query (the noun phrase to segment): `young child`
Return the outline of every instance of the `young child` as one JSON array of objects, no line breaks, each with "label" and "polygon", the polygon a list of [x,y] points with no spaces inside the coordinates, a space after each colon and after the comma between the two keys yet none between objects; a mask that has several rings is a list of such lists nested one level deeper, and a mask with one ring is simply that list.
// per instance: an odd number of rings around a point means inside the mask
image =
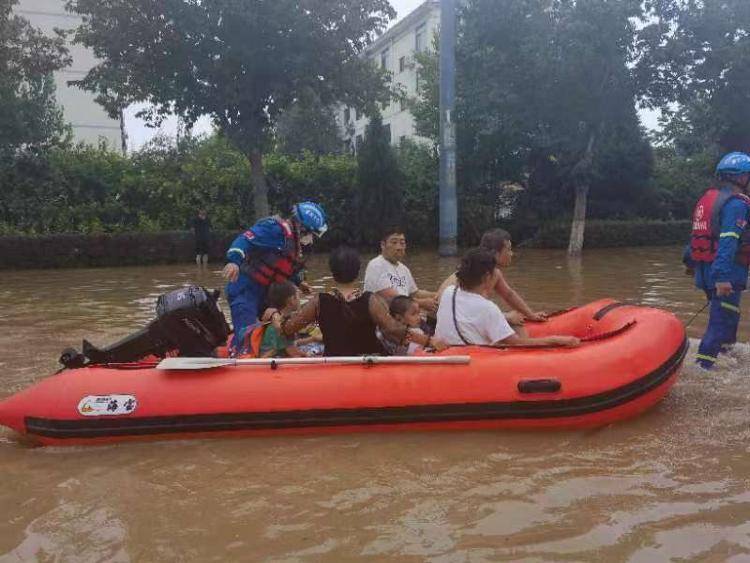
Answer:
[{"label": "young child", "polygon": [[[396,296],[391,301],[389,308],[389,312],[392,317],[408,326],[416,331],[423,332],[420,327],[422,322],[419,303],[413,298],[406,296]],[[425,349],[421,346],[413,342],[406,344],[400,344],[390,341],[378,330],[377,335],[388,354],[397,356],[412,355]]]},{"label": "young child", "polygon": [[280,328],[281,319],[290,315],[298,309],[300,305],[297,287],[288,281],[270,284],[266,297],[266,311],[262,317],[264,321],[271,321],[266,327],[260,344],[259,357],[263,358],[284,357],[306,357],[307,355],[297,347],[294,341],[284,336]]}]

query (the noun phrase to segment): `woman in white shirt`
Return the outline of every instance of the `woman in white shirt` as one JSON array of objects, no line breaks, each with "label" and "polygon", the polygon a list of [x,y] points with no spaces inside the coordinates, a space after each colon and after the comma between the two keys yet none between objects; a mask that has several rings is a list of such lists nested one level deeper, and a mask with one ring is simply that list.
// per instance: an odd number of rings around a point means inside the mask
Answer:
[{"label": "woman in white shirt", "polygon": [[498,306],[487,298],[493,291],[496,280],[494,275],[496,263],[494,254],[482,249],[474,249],[467,252],[462,259],[461,265],[456,275],[458,285],[451,285],[442,292],[437,315],[436,337],[452,345],[534,346],[560,346],[573,347],[580,345],[580,339],[570,336],[551,336],[540,338],[520,337],[510,326]]}]

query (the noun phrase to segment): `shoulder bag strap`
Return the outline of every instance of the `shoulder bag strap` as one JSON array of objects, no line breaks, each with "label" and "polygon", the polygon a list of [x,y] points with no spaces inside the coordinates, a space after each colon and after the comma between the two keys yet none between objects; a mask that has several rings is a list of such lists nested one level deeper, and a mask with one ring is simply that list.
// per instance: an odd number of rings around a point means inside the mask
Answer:
[{"label": "shoulder bag strap", "polygon": [[452,311],[454,326],[459,337],[463,341],[465,345],[472,345],[464,336],[460,330],[457,320],[456,311],[456,298],[459,287],[456,285],[454,288],[454,292],[452,298]]}]

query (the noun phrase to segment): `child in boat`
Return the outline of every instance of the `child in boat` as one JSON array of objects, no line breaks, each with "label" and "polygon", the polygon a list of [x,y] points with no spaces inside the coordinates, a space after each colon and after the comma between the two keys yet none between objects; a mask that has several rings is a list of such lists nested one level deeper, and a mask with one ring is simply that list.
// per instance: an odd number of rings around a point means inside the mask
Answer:
[{"label": "child in boat", "polygon": [[[400,296],[392,298],[389,308],[390,315],[396,320],[404,324],[420,334],[425,334],[420,327],[421,323],[420,305],[416,300],[408,296]],[[425,349],[422,346],[413,342],[403,343],[397,343],[389,340],[378,330],[377,335],[387,353],[395,356],[412,355]]]},{"label": "child in boat", "polygon": [[287,357],[307,357],[306,353],[299,349],[294,340],[286,337],[280,329],[281,320],[292,315],[299,308],[300,304],[297,287],[289,281],[272,283],[268,290],[266,298],[266,310],[261,318],[271,323],[262,327],[264,330],[258,354],[260,358]]}]

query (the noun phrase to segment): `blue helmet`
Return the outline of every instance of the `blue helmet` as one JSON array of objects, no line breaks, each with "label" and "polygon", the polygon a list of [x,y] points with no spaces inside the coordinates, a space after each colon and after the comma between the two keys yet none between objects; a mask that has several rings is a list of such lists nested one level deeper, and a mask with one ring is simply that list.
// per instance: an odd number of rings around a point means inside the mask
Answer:
[{"label": "blue helmet", "polygon": [[723,157],[717,166],[716,173],[719,176],[738,176],[743,174],[750,173],[750,157],[748,154],[741,152],[732,152]]},{"label": "blue helmet", "polygon": [[328,229],[325,212],[323,211],[322,207],[315,203],[307,201],[299,203],[293,206],[292,211],[293,218],[297,220],[304,229],[311,232],[320,238]]}]

